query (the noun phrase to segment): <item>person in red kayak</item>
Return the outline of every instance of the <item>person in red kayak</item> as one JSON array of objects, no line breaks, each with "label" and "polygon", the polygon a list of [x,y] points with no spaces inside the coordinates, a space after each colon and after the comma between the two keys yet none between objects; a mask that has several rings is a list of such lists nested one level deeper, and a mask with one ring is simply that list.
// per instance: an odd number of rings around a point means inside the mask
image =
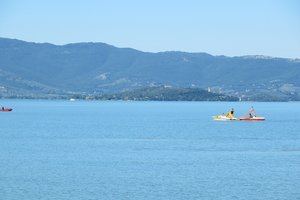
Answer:
[{"label": "person in red kayak", "polygon": [[253,107],[252,105],[248,113],[248,114],[250,118],[256,117],[256,113]]}]

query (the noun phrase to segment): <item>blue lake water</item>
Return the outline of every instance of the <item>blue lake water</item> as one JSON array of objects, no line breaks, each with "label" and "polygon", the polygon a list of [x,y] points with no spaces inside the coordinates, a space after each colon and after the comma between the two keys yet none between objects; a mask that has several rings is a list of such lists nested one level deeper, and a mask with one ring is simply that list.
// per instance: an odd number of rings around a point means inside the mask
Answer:
[{"label": "blue lake water", "polygon": [[[229,102],[132,102],[70,101],[1,100],[1,106],[14,107],[13,113],[0,113],[0,199],[7,200],[63,199],[82,200],[185,200],[199,199],[216,200],[221,199],[228,200],[237,199],[300,200],[300,103],[291,102],[285,103]],[[213,121],[211,117],[235,108],[237,117],[247,112],[252,104],[260,116],[265,116],[267,120],[262,122],[228,121]]]}]

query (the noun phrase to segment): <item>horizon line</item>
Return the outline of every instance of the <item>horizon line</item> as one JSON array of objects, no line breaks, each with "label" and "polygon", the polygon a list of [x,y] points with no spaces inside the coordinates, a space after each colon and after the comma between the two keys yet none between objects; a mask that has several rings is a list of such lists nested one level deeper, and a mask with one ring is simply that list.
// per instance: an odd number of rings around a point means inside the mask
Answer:
[{"label": "horizon line", "polygon": [[123,49],[130,49],[138,51],[145,53],[160,53],[177,52],[181,53],[200,54],[207,54],[211,56],[218,57],[226,57],[233,58],[237,57],[246,58],[267,59],[274,59],[278,58],[281,59],[285,59],[297,61],[300,61],[300,58],[296,57],[295,58],[287,57],[272,56],[260,54],[253,54],[237,55],[231,56],[223,54],[214,54],[206,52],[196,51],[190,51],[174,50],[154,51],[146,51],[138,49],[131,47],[122,47],[111,44],[105,42],[93,41],[86,41],[72,42],[60,44],[53,42],[30,41],[28,41],[23,39],[13,38],[1,37],[0,35],[0,39],[13,40],[19,41],[22,42],[37,44],[47,44],[57,46],[65,46],[75,44],[86,44],[90,43],[95,44],[102,44],[113,47]]}]

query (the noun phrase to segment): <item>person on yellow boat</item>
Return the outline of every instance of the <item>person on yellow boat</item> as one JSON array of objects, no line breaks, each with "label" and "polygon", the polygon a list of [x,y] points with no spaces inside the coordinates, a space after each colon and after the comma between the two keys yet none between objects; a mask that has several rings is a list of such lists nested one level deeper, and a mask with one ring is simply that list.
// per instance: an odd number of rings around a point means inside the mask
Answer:
[{"label": "person on yellow boat", "polygon": [[227,112],[225,115],[226,117],[230,117],[231,119],[234,118],[234,110],[232,107],[231,111]]}]

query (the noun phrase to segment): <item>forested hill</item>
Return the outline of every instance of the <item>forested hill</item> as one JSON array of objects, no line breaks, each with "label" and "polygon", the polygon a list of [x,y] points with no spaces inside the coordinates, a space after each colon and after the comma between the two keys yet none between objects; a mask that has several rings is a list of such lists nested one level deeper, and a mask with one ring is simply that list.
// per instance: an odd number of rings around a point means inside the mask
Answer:
[{"label": "forested hill", "polygon": [[239,99],[235,97],[232,97],[220,94],[212,93],[205,90],[200,89],[196,88],[177,88],[162,86],[157,87],[152,87],[144,88],[118,93],[117,94],[103,95],[96,97],[96,99],[105,100],[124,100],[145,101],[238,101]]}]

